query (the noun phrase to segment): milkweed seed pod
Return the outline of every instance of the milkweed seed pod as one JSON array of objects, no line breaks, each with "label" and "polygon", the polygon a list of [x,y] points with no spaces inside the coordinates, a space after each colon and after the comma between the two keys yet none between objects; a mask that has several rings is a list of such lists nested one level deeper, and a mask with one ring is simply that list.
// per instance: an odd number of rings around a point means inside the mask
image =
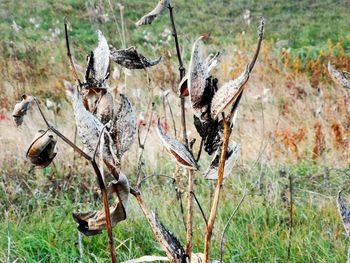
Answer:
[{"label": "milkweed seed pod", "polygon": [[[226,157],[224,172],[223,178],[225,178],[229,176],[236,162],[238,156],[239,146],[236,142],[232,141],[231,141],[228,146],[227,150]],[[210,180],[217,180],[218,178],[218,173],[219,169],[221,152],[221,148],[219,148],[216,152],[214,157],[209,167],[205,173],[204,178]]]},{"label": "milkweed seed pod", "polygon": [[113,110],[114,106],[114,100],[112,95],[109,90],[105,90],[107,91],[101,91],[102,93],[97,105],[96,115],[95,116],[100,120],[102,124],[106,124],[107,123],[113,118],[114,112]]},{"label": "milkweed seed pod", "polygon": [[170,254],[174,260],[171,261],[173,262],[186,262],[186,254],[184,249],[179,241],[175,235],[168,230],[166,228],[160,221],[158,216],[156,212],[151,211],[151,214],[149,220],[152,222],[150,222],[159,234],[162,241],[161,242],[166,250],[167,250],[167,254]]},{"label": "milkweed seed pod", "polygon": [[339,84],[345,88],[350,89],[350,82],[345,76],[344,72],[341,72],[337,70],[332,66],[330,62],[328,62],[328,71],[332,79],[338,84]]},{"label": "milkweed seed pod", "polygon": [[[90,154],[93,154],[95,150],[98,143],[100,134],[104,126],[91,112],[87,111],[83,105],[82,101],[77,90],[76,86],[66,86],[68,96],[70,96],[72,101],[74,114],[77,128],[77,132],[84,146],[86,147]],[[115,155],[116,151],[115,146],[110,137],[108,131],[104,130],[104,135],[103,156],[101,156],[110,171],[113,171],[116,165],[119,165],[120,161]]]},{"label": "milkweed seed pod", "polygon": [[155,8],[150,12],[144,16],[139,20],[136,22],[136,26],[146,25],[147,24],[151,24],[155,18],[163,12],[169,5],[169,0],[160,0]]},{"label": "milkweed seed pod", "polygon": [[117,50],[113,48],[110,55],[111,60],[120,65],[126,68],[131,69],[142,69],[156,65],[161,61],[161,56],[157,59],[152,60],[147,58],[141,54],[137,52],[137,50],[133,47],[129,47],[131,48],[125,49]]},{"label": "milkweed seed pod", "polygon": [[103,34],[100,30],[97,31],[98,37],[98,44],[93,53],[94,53],[94,61],[93,65],[94,72],[93,70],[94,75],[93,75],[95,79],[99,82],[104,82],[109,70],[110,60],[110,52],[108,44],[106,39]]},{"label": "milkweed seed pod", "polygon": [[[218,64],[218,56],[221,54],[218,52],[214,55],[210,55],[206,58],[204,63],[207,65],[208,76],[209,76],[211,72]],[[189,71],[183,78],[180,82],[178,90],[179,90],[179,96],[180,96],[184,97],[189,96],[188,85]]]},{"label": "milkweed seed pod", "polygon": [[337,200],[337,204],[338,210],[342,220],[343,224],[343,225],[348,236],[350,236],[350,212],[346,207],[345,203],[341,196],[342,191],[339,191],[338,193]]},{"label": "milkweed seed pod", "polygon": [[169,137],[169,136],[165,134],[160,125],[160,120],[158,119],[157,133],[163,144],[163,145],[171,156],[172,156],[179,165],[184,167],[190,169],[198,170],[198,166],[193,156],[193,155],[188,148],[177,140]]},{"label": "milkweed seed pod", "polygon": [[[111,221],[112,227],[116,226],[120,222],[126,219],[127,215],[126,211],[129,198],[130,188],[128,180],[125,174],[120,172],[118,181],[113,181],[108,185],[107,190],[107,194],[110,196],[115,194],[119,201],[113,205],[110,209]],[[106,229],[106,221],[104,209],[99,211],[81,212],[73,213],[73,218],[78,224],[78,230],[85,235],[90,236],[95,235],[101,233],[102,230]]]},{"label": "milkweed seed pod", "polygon": [[204,45],[201,37],[196,40],[193,46],[190,63],[189,68],[188,86],[191,105],[196,115],[200,115],[200,112],[202,104],[201,104],[203,97],[206,85],[206,81],[209,76],[208,71],[207,65],[205,61],[204,52]]},{"label": "milkweed seed pod", "polygon": [[243,90],[244,85],[246,84],[248,80],[250,75],[249,71],[249,67],[247,66],[245,70],[239,77],[234,80],[228,82],[218,89],[213,98],[211,104],[211,114],[213,119],[217,118],[219,114],[223,111],[232,103],[236,100],[239,95]]},{"label": "milkweed seed pod", "polygon": [[34,98],[31,96],[26,95],[22,95],[22,101],[21,101],[15,105],[12,115],[17,126],[20,126],[23,122],[24,115],[26,114]]},{"label": "milkweed seed pod", "polygon": [[129,150],[136,138],[136,130],[137,126],[136,121],[136,116],[131,104],[128,98],[124,94],[120,94],[120,103],[119,108],[115,107],[114,112],[114,118],[112,121],[112,126],[109,131],[114,142],[118,158],[121,158],[126,151]]},{"label": "milkweed seed pod", "polygon": [[39,130],[37,134],[35,135],[34,139],[29,147],[27,151],[26,156],[30,161],[36,168],[44,168],[48,166],[53,160],[57,153],[55,151],[55,146],[57,142],[53,135],[48,132],[49,131]]}]

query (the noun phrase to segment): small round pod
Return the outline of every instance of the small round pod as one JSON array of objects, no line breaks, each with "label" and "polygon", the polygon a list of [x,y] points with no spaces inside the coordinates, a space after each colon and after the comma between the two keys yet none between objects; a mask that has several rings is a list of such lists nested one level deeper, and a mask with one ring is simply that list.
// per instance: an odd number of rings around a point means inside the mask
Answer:
[{"label": "small round pod", "polygon": [[26,156],[30,161],[36,168],[44,168],[48,166],[52,161],[56,155],[55,148],[57,141],[52,134],[49,133],[48,130],[44,131],[45,130],[39,130],[37,134],[35,135],[34,139],[28,149]]}]

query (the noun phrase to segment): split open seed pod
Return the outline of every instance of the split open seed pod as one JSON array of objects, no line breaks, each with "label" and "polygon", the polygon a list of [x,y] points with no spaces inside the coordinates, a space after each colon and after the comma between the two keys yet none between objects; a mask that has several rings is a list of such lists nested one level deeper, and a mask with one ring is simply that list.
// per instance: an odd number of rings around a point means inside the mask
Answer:
[{"label": "split open seed pod", "polygon": [[18,126],[19,126],[23,123],[23,119],[31,104],[34,99],[32,96],[24,95],[22,95],[22,101],[21,101],[15,105],[12,115],[17,125]]},{"label": "split open seed pod", "polygon": [[[239,146],[236,142],[232,141],[231,141],[228,146],[226,156],[225,166],[224,170],[224,174],[223,178],[225,178],[229,176],[236,162],[238,156]],[[218,173],[220,164],[221,148],[219,148],[216,152],[214,157],[209,167],[205,173],[204,178],[210,180],[217,180],[218,178]]]},{"label": "split open seed pod", "polygon": [[337,201],[337,205],[339,213],[343,223],[343,225],[348,236],[350,236],[350,212],[346,207],[344,200],[343,200],[341,195],[342,191],[340,191],[338,192]]},{"label": "split open seed pod", "polygon": [[131,47],[127,49],[116,50],[114,47],[111,51],[110,56],[111,60],[120,65],[126,68],[131,69],[142,69],[156,65],[161,61],[161,56],[157,59],[152,60],[147,58],[138,52],[134,47]]},{"label": "split open seed pod", "polygon": [[31,144],[28,149],[26,156],[30,161],[37,168],[44,168],[48,166],[52,161],[56,155],[55,148],[56,142],[57,142],[53,135],[48,132],[49,131],[39,130]]},{"label": "split open seed pod", "polygon": [[159,0],[159,1],[156,7],[150,12],[144,16],[139,20],[136,22],[136,26],[146,25],[147,24],[151,24],[155,18],[163,12],[169,5],[169,0]]},{"label": "split open seed pod", "polygon": [[199,168],[197,163],[195,160],[193,155],[188,148],[177,140],[169,137],[169,136],[165,134],[160,125],[160,120],[158,119],[157,133],[162,142],[164,147],[165,147],[169,154],[179,165],[184,167],[190,169],[198,170]]},{"label": "split open seed pod", "polygon": [[330,62],[328,62],[328,71],[332,79],[338,84],[339,84],[344,87],[348,89],[350,89],[350,82],[346,77],[344,72],[341,72],[337,70],[332,66]]},{"label": "split open seed pod", "polygon": [[221,87],[218,90],[215,94],[212,100],[211,107],[211,113],[213,119],[217,118],[219,114],[223,111],[230,105],[234,102],[243,90],[244,86],[247,82],[249,78],[250,74],[249,70],[249,66],[247,66],[245,70],[239,77],[234,80],[230,81],[226,83]]},{"label": "split open seed pod", "polygon": [[[129,199],[130,189],[129,183],[126,175],[120,172],[118,181],[113,181],[108,185],[107,190],[107,194],[110,196],[115,194],[119,200],[110,208],[111,222],[113,228],[116,225],[120,222],[126,219],[127,215],[126,210]],[[97,235],[102,232],[102,230],[106,229],[106,221],[104,209],[99,211],[81,212],[73,213],[73,218],[78,224],[78,230],[87,236]]]}]

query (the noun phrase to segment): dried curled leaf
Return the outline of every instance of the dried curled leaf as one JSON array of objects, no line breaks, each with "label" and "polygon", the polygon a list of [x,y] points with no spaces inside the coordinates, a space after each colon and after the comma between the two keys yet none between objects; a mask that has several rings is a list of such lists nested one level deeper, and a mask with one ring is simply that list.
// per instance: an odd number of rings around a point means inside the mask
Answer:
[{"label": "dried curled leaf", "polygon": [[191,169],[198,170],[199,167],[198,167],[197,163],[194,158],[193,155],[188,148],[177,140],[169,137],[169,136],[165,134],[160,125],[160,120],[158,119],[157,133],[162,142],[164,146],[167,150],[169,154],[173,157],[178,164],[186,168]]},{"label": "dried curled leaf", "polygon": [[12,115],[18,127],[19,126],[23,123],[24,114],[25,115],[29,108],[34,98],[32,96],[22,95],[22,101],[16,104],[13,111]]},{"label": "dried curled leaf", "polygon": [[[239,146],[236,142],[232,141],[231,141],[228,146],[227,151],[225,164],[224,173],[224,178],[225,178],[230,175],[234,165],[237,159],[238,155]],[[209,167],[205,173],[204,178],[210,180],[217,180],[218,176],[221,152],[221,148],[219,148],[216,152],[214,157]]]},{"label": "dried curled leaf", "polygon": [[94,57],[93,64],[93,76],[95,80],[102,83],[105,79],[107,75],[109,70],[110,58],[110,52],[108,44],[106,39],[103,34],[100,30],[97,31],[98,37],[98,44],[93,53],[93,59]]},{"label": "dried curled leaf", "polygon": [[244,86],[247,82],[249,78],[250,74],[249,70],[249,66],[247,66],[245,70],[239,77],[234,80],[230,81],[226,83],[220,88],[218,90],[215,94],[212,100],[211,107],[211,114],[213,119],[217,118],[220,113],[226,109],[230,104],[234,102],[239,95],[243,90]]},{"label": "dried curled leaf", "polygon": [[339,191],[338,193],[337,200],[337,204],[338,210],[342,220],[343,224],[343,225],[348,236],[350,236],[350,212],[346,207],[345,203],[341,196],[341,192],[343,191]]},{"label": "dried curled leaf", "polygon": [[161,56],[157,59],[152,60],[148,59],[141,54],[137,52],[137,50],[133,47],[129,47],[131,48],[119,50],[113,49],[110,54],[110,56],[111,60],[120,65],[126,68],[131,69],[142,69],[156,65],[160,62],[161,58]]},{"label": "dried curled leaf", "polygon": [[150,12],[144,16],[138,21],[136,22],[136,26],[146,25],[147,24],[151,24],[155,18],[163,12],[169,5],[169,0],[160,0],[155,8]]},{"label": "dried curled leaf", "polygon": [[115,116],[113,120],[111,129],[109,131],[114,142],[117,153],[118,158],[121,158],[125,152],[129,150],[136,138],[136,128],[137,126],[135,113],[129,100],[124,94],[120,94],[120,104],[119,108],[114,108],[114,114]]},{"label": "dried curled leaf", "polygon": [[331,77],[335,82],[348,89],[350,89],[350,82],[345,76],[344,72],[341,72],[337,70],[332,66],[330,62],[328,62],[328,71]]},{"label": "dried curled leaf", "polygon": [[[120,172],[118,181],[112,181],[107,188],[108,195],[116,194],[118,198],[118,202],[110,208],[111,222],[113,228],[116,225],[127,218],[126,210],[129,199],[130,189],[129,183],[127,178],[124,174]],[[106,221],[104,209],[99,211],[82,212],[73,213],[73,218],[78,224],[78,230],[85,235],[90,236],[95,235],[101,233],[102,230],[106,229]]]},{"label": "dried curled leaf", "polygon": [[57,142],[53,135],[48,132],[49,131],[39,130],[37,134],[35,135],[34,139],[29,147],[27,151],[26,157],[30,160],[31,163],[35,165],[36,168],[44,168],[48,166],[53,160],[57,153],[55,151],[55,146]]}]

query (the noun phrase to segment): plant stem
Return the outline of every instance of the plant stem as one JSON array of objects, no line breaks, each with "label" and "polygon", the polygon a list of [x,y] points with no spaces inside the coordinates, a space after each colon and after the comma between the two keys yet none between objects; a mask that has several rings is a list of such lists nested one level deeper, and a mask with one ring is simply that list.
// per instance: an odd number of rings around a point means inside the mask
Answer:
[{"label": "plant stem", "polygon": [[117,263],[117,259],[115,253],[113,238],[111,221],[107,193],[106,188],[102,176],[94,158],[93,158],[88,155],[76,145],[56,129],[56,128],[49,124],[41,109],[39,104],[36,98],[33,98],[38,108],[40,113],[46,124],[48,128],[65,142],[70,146],[91,164],[97,177],[97,179],[101,192],[103,204],[106,220],[106,225],[108,237],[108,244],[111,256],[112,263]]},{"label": "plant stem", "polygon": [[290,172],[289,173],[289,186],[290,202],[289,219],[289,234],[288,251],[288,260],[290,260],[291,252],[292,237],[293,231],[293,185],[292,176]]},{"label": "plant stem", "polygon": [[218,208],[223,179],[224,170],[225,166],[226,156],[228,145],[230,134],[230,129],[229,127],[224,113],[222,113],[222,117],[224,128],[224,135],[222,149],[221,148],[220,164],[218,174],[217,185],[215,191],[210,214],[207,227],[206,229],[205,242],[204,257],[204,261],[205,263],[209,263],[210,257],[210,244],[214,225]]}]

